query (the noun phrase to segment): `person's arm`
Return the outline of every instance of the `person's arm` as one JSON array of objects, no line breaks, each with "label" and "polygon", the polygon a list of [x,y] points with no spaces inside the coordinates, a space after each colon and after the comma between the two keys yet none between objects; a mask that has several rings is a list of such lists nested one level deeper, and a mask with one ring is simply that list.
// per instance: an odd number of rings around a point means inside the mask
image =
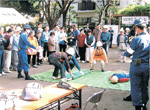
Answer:
[{"label": "person's arm", "polygon": [[118,34],[117,39],[117,45],[119,48],[119,42],[120,36]]},{"label": "person's arm", "polygon": [[[88,48],[89,45],[87,43],[87,39],[85,37],[85,44]],[[88,36],[87,35],[87,37],[88,37]]]},{"label": "person's arm", "polygon": [[93,41],[91,45],[92,46],[94,46],[95,42],[95,37],[93,35]]},{"label": "person's arm", "polygon": [[36,49],[37,48],[28,41],[28,36],[24,35],[23,34],[22,39],[23,43],[32,48]]},{"label": "person's arm", "polygon": [[133,54],[135,52],[137,43],[135,42],[137,42],[135,38],[134,38],[131,43],[130,47],[128,48],[126,52],[124,52],[124,56],[131,57]]}]

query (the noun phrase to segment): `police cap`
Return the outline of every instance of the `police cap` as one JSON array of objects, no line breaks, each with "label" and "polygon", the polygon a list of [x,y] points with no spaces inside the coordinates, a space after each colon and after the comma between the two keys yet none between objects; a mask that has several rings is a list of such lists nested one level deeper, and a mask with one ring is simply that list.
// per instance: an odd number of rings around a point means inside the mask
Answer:
[{"label": "police cap", "polygon": [[137,19],[134,21],[134,25],[139,26],[146,26],[146,22],[145,22],[141,19]]}]

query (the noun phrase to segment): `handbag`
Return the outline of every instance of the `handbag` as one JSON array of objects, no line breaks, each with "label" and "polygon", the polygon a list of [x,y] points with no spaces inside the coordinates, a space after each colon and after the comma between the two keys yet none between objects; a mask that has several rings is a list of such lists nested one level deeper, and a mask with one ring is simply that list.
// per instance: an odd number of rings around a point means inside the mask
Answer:
[{"label": "handbag", "polygon": [[36,101],[41,99],[42,95],[42,85],[38,83],[34,82],[30,82],[32,83],[28,83],[23,90],[22,94],[22,98],[25,100],[32,101]]}]

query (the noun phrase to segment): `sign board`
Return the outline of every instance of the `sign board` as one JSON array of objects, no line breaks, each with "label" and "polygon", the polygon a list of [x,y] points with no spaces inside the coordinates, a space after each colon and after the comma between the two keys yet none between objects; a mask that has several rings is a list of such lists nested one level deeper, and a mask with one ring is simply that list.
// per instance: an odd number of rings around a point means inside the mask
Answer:
[{"label": "sign board", "polygon": [[148,24],[149,18],[148,16],[123,16],[122,19],[122,24],[133,24],[136,19],[141,19],[145,21],[146,23],[147,24]]}]

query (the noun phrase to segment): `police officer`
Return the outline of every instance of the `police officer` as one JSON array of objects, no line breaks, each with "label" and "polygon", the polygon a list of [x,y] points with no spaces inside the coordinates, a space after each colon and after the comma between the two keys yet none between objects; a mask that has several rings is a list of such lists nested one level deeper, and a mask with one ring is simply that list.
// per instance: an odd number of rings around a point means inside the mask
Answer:
[{"label": "police officer", "polygon": [[28,73],[28,67],[29,69],[28,63],[27,52],[28,46],[35,49],[37,48],[31,44],[30,43],[28,40],[28,35],[30,31],[30,25],[25,25],[24,27],[24,31],[21,33],[19,41],[19,48],[18,55],[19,59],[18,70],[18,78],[24,78],[21,73],[22,69],[24,69],[25,76],[25,80],[34,80],[34,78],[30,77]]},{"label": "police officer", "polygon": [[4,53],[4,48],[3,44],[7,43],[5,42],[7,41],[3,38],[2,34],[3,36],[3,29],[4,28],[0,27],[0,78],[2,75],[6,75],[7,74],[3,72],[4,64],[5,60]]},{"label": "police officer", "polygon": [[146,105],[148,101],[148,89],[149,71],[149,58],[150,40],[150,35],[149,35],[146,33],[144,31],[146,27],[146,23],[145,25],[144,21],[138,19],[134,21],[135,29],[137,33],[138,37],[137,35],[132,41],[130,47],[123,55],[128,57],[132,56],[132,61],[130,67],[130,71],[131,89],[131,94],[133,106],[135,106],[135,110],[147,110]]}]

